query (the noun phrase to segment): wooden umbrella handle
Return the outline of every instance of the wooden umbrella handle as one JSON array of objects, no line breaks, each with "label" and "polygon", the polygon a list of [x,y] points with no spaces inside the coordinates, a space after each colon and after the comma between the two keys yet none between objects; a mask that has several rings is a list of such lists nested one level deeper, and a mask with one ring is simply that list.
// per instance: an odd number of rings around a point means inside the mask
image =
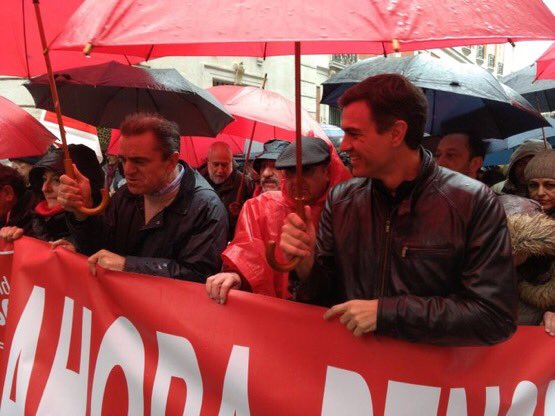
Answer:
[{"label": "wooden umbrella handle", "polygon": [[[93,216],[101,214],[106,208],[110,200],[109,191],[107,188],[103,188],[100,190],[101,194],[101,200],[100,204],[96,207],[91,208],[83,207],[77,208],[78,212],[84,215],[89,216]],[[70,178],[75,179],[75,173],[73,169],[73,163],[71,159],[64,159],[64,168],[65,172]]]},{"label": "wooden umbrella handle", "polygon": [[[301,132],[302,128],[301,119],[301,54],[301,49],[300,42],[296,41],[295,44],[295,106],[296,148],[296,185],[295,210],[301,219],[305,220],[304,213],[303,187],[302,168],[302,138]],[[294,269],[302,259],[297,256],[285,263],[279,263],[275,256],[275,247],[276,245],[274,241],[268,241],[266,244],[266,258],[269,264],[274,270],[282,272],[288,272]]]},{"label": "wooden umbrella handle", "polygon": [[266,258],[269,264],[274,270],[282,272],[289,272],[296,268],[301,259],[300,257],[293,258],[287,262],[283,263],[279,263],[275,257],[275,253],[276,241],[267,241],[265,244],[265,248]]}]

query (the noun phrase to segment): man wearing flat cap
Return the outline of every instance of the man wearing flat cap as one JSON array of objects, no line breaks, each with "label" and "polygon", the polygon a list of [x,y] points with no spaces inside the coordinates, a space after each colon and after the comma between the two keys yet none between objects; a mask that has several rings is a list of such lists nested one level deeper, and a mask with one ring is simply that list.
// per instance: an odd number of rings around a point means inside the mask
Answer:
[{"label": "man wearing flat cap", "polygon": [[278,139],[272,139],[265,143],[263,151],[260,155],[257,156],[253,163],[253,168],[260,178],[259,183],[256,187],[253,196],[257,196],[268,191],[278,191],[280,188],[280,178],[277,170],[275,166],[278,157],[289,144],[287,141]]},{"label": "man wearing flat cap", "polygon": [[[279,235],[285,217],[295,209],[296,182],[295,178],[296,146],[293,142],[284,149],[275,162],[275,168],[283,172],[283,179],[281,183],[281,190],[265,192],[255,198],[246,201],[240,214],[234,238],[222,254],[223,272],[207,278],[206,288],[209,297],[220,303],[225,303],[229,289],[240,289],[275,297],[290,299],[288,274],[275,271],[268,264],[265,255],[265,242],[269,240],[279,241]],[[319,214],[322,210],[327,193],[332,186],[350,177],[350,175],[341,162],[332,145],[318,138],[308,138],[304,137],[302,143],[303,197],[307,204],[312,207],[314,227],[318,227]]]}]

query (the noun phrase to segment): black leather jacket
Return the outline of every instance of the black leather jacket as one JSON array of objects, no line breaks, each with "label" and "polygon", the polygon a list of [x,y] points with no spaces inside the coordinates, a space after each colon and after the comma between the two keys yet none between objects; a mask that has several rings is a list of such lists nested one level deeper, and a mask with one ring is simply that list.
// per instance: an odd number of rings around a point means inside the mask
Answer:
[{"label": "black leather jacket", "polygon": [[496,196],[483,184],[437,165],[428,151],[421,151],[422,167],[411,191],[399,201],[395,201],[370,179],[358,178],[339,184],[330,191],[319,227],[314,268],[307,282],[299,288],[298,299],[328,306],[354,299],[379,299],[377,333],[407,340],[447,345],[473,345],[498,343],[508,338],[516,330],[515,321],[518,301],[515,272],[512,264],[511,249],[504,211]]},{"label": "black leather jacket", "polygon": [[221,267],[220,255],[226,245],[228,224],[226,211],[218,196],[199,173],[186,166],[178,193],[173,202],[150,220],[148,224],[144,225],[144,199],[142,195],[132,195],[125,186],[116,192],[103,215],[89,218],[81,223],[74,219],[69,223],[76,239],[78,251],[89,255],[101,249],[105,249],[126,257],[125,270],[138,273],[163,276],[203,283],[207,277],[218,272]]}]

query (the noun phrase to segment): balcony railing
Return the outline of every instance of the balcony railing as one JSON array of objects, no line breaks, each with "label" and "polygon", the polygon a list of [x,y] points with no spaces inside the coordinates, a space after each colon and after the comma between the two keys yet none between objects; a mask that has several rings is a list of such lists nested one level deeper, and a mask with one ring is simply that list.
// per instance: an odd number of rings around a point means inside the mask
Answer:
[{"label": "balcony railing", "polygon": [[359,60],[357,54],[333,54],[331,59],[332,63],[336,63],[347,66],[355,63]]}]

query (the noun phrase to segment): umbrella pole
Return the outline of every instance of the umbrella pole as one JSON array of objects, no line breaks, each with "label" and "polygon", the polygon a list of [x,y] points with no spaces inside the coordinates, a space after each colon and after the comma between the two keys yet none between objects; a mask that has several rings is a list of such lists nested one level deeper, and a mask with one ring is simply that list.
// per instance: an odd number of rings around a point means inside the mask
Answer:
[{"label": "umbrella pole", "polygon": [[[548,150],[548,144],[545,132],[545,128],[542,126],[541,128],[542,134],[545,150]],[[536,93],[536,101],[538,112],[541,112],[540,107],[541,109],[540,104],[539,97]]]},{"label": "umbrella pole", "polygon": [[[295,212],[305,221],[304,210],[303,187],[302,168],[302,136],[301,132],[302,128],[301,113],[301,76],[300,53],[301,49],[300,42],[296,41],[295,44],[295,110],[296,132],[296,184],[295,207]],[[266,256],[268,263],[274,270],[282,272],[288,272],[294,269],[302,258],[296,257],[285,263],[280,263],[276,260],[275,253],[276,241],[268,241],[266,244]]]},{"label": "umbrella pole", "polygon": [[[62,147],[64,154],[64,167],[67,160],[71,161],[67,145],[65,132],[59,100],[50,59],[48,47],[44,31],[44,28],[41,15],[39,0],[33,0],[34,7],[42,46],[44,55],[53,102],[62,141]],[[66,168],[66,174],[73,178],[74,176],[73,169],[71,169],[71,173],[67,172]]]},{"label": "umbrella pole", "polygon": [[[62,147],[64,155],[64,168],[66,175],[73,179],[76,177],[73,169],[73,164],[69,153],[62,116],[57,89],[51,64],[48,46],[45,35],[43,23],[40,10],[40,5],[39,0],[33,0],[34,7],[45,61],[47,70],[52,97],[62,142]],[[101,190],[102,196],[102,200],[99,206],[95,208],[90,208],[80,207],[79,212],[87,216],[100,214],[105,208],[109,201],[109,195],[108,190],[105,188]]]},{"label": "umbrella pole", "polygon": [[[243,195],[245,182],[251,149],[257,123],[258,122],[254,121],[251,132],[249,144],[246,155],[242,174],[241,179],[240,185],[236,195],[235,201],[229,204],[229,208],[232,215],[237,216],[239,215],[241,207],[241,200]],[[265,73],[261,89],[264,91],[267,80],[267,75]]]}]

